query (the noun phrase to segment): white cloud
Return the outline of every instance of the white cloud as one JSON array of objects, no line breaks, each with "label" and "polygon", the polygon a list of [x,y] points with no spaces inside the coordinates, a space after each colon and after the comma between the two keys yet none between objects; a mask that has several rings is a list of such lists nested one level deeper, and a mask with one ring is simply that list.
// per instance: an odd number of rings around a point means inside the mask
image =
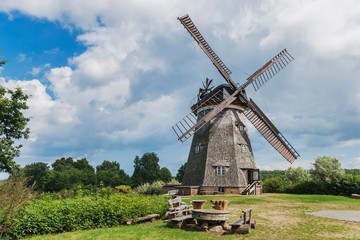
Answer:
[{"label": "white cloud", "polygon": [[340,142],[339,146],[342,147],[351,147],[355,146],[360,145],[360,139],[351,139],[349,140],[348,140]]}]

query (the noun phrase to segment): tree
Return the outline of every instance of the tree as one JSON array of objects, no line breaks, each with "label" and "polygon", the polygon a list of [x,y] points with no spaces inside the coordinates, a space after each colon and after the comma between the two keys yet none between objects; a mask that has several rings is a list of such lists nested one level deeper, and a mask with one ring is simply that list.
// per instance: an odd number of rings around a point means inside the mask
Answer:
[{"label": "tree", "polygon": [[31,163],[30,165],[26,165],[24,169],[25,176],[29,179],[28,184],[30,186],[32,186],[35,182],[35,188],[39,190],[44,190],[45,188],[45,183],[48,181],[47,176],[49,175],[49,171],[50,171],[48,166],[46,163],[38,162],[36,163]]},{"label": "tree", "polygon": [[332,181],[341,179],[344,175],[345,173],[344,169],[341,168],[341,164],[338,159],[334,158],[332,158],[329,156],[321,156],[323,157],[318,157],[315,159],[315,163],[313,163],[314,169],[311,169],[310,172],[312,174],[314,181],[321,184],[324,183],[331,183]]},{"label": "tree", "polygon": [[166,183],[166,182],[170,182],[172,178],[171,172],[170,172],[168,168],[164,167],[160,169],[159,172],[159,180],[160,180]]},{"label": "tree", "polygon": [[67,158],[63,157],[59,159],[58,159],[51,165],[54,171],[61,172],[65,171],[74,167],[74,162],[72,158],[70,157]]},{"label": "tree", "polygon": [[111,162],[106,160],[104,160],[102,164],[97,166],[96,167],[96,177],[98,185],[100,185],[101,181],[104,185],[104,186],[108,186],[115,187],[121,185],[129,185],[131,184],[131,180],[130,175],[126,174],[124,170],[120,168],[120,164],[119,163],[115,161]]},{"label": "tree", "polygon": [[[8,90],[1,86],[0,87],[0,172],[4,171],[5,172],[11,173],[14,167],[19,166],[15,163],[14,158],[20,155],[21,144],[16,145],[14,140],[23,139],[21,138],[28,139],[30,131],[29,128],[26,128],[26,125],[30,119],[24,116],[23,111],[28,109],[26,102],[29,97],[28,95],[24,94],[20,88],[18,88],[15,90]],[[7,61],[0,59],[0,67]]]},{"label": "tree", "polygon": [[104,160],[102,164],[97,166],[96,165],[96,170],[97,172],[101,171],[105,171],[110,170],[120,171],[120,165],[119,163],[115,161],[111,162],[106,160]]},{"label": "tree", "polygon": [[186,166],[187,163],[184,163],[183,166],[182,164],[178,170],[178,173],[177,173],[175,178],[180,182],[184,181],[183,180],[183,177],[185,172]]},{"label": "tree", "polygon": [[[1,67],[7,62],[9,61],[5,59],[0,56],[0,67]],[[0,54],[2,52],[0,49]]]},{"label": "tree", "polygon": [[285,171],[285,175],[288,180],[293,184],[302,182],[309,181],[311,177],[309,171],[301,167],[294,168],[290,167]]},{"label": "tree", "polygon": [[134,160],[134,171],[132,177],[132,181],[135,187],[136,186],[146,183],[152,183],[157,180],[158,180],[159,175],[160,167],[158,163],[159,159],[155,152],[151,152],[153,153],[145,153],[140,159],[137,155]]}]

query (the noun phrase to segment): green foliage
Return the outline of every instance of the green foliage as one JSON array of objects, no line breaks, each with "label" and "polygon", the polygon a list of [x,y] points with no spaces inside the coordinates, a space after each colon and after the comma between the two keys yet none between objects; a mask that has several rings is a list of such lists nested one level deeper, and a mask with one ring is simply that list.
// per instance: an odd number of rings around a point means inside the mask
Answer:
[{"label": "green foliage", "polygon": [[97,166],[96,169],[96,176],[98,185],[99,185],[101,181],[105,186],[109,186],[113,187],[121,185],[129,185],[131,184],[131,180],[130,176],[127,175],[124,170],[120,168],[120,164],[114,161],[115,162],[110,162],[106,160],[104,160],[102,164]]},{"label": "green foliage", "polygon": [[169,185],[180,185],[182,184],[177,180],[178,179],[173,178],[169,181],[165,183]]},{"label": "green foliage", "polygon": [[293,184],[302,182],[309,181],[311,178],[311,174],[310,176],[309,170],[303,169],[305,168],[300,167],[294,168],[290,167],[285,171],[285,175],[288,181]]},{"label": "green foliage", "polygon": [[160,167],[158,163],[159,159],[155,152],[151,152],[153,153],[145,153],[140,159],[137,155],[134,160],[134,171],[132,177],[132,182],[134,186],[138,186],[145,183],[152,183],[157,180],[159,179],[159,175]]},{"label": "green foliage", "polygon": [[116,186],[115,189],[116,189],[121,193],[128,193],[132,192],[132,190],[130,186],[124,185],[119,185],[121,186]]},{"label": "green foliage", "polygon": [[[0,87],[0,172],[4,171],[10,173],[17,165],[14,160],[14,158],[20,156],[20,148],[23,146],[20,144],[16,145],[14,140],[23,139],[21,138],[28,139],[30,130],[26,127],[26,125],[30,119],[24,116],[23,113],[24,110],[28,109],[26,102],[28,100],[29,96],[23,93],[19,87],[15,90],[8,90],[1,86]],[[6,62],[0,58],[0,66]]]},{"label": "green foliage", "polygon": [[355,176],[356,175],[360,175],[360,169],[345,169],[345,174],[354,175]]},{"label": "green foliage", "polygon": [[168,168],[164,167],[160,169],[159,174],[159,180],[160,180],[164,182],[168,182],[172,180],[172,176],[171,173]]},{"label": "green foliage", "polygon": [[23,205],[36,196],[36,195],[33,191],[33,186],[28,187],[28,180],[22,171],[17,171],[12,173],[12,176],[8,180],[0,181],[0,231],[0,239],[11,232],[15,226],[14,222],[9,220],[12,218],[18,213]]},{"label": "green foliage", "polygon": [[260,173],[260,177],[261,181],[265,181],[266,179],[275,177],[280,176],[285,176],[285,170],[261,170]]},{"label": "green foliage", "polygon": [[329,157],[330,156],[321,156],[323,157],[318,157],[315,159],[315,163],[313,163],[314,169],[311,169],[310,171],[313,177],[314,181],[318,183],[319,184],[325,183],[329,184],[333,181],[337,181],[343,177],[345,173],[344,169],[341,168],[341,164],[338,159]]},{"label": "green foliage", "polygon": [[25,166],[24,170],[25,174],[25,176],[29,178],[28,186],[33,186],[31,185],[35,184],[35,189],[40,190],[44,190],[45,188],[46,181],[48,180],[49,172],[50,171],[48,166],[46,163],[38,162],[37,163],[33,163],[29,165]]},{"label": "green foliage", "polygon": [[187,162],[186,164],[185,162],[184,164],[182,164],[178,170],[178,173],[177,173],[175,178],[177,178],[175,179],[181,183],[183,180],[184,175],[186,167]]},{"label": "green foliage", "polygon": [[163,182],[161,181],[156,181],[151,184],[147,183],[144,184],[139,186],[137,189],[137,193],[147,195],[160,195],[163,186]]},{"label": "green foliage", "polygon": [[[4,59],[4,58],[0,56],[0,67],[2,67],[5,63],[9,61],[10,60]],[[3,50],[0,50],[0,54],[2,51]]]},{"label": "green foliage", "polygon": [[12,220],[16,225],[12,232],[12,237],[19,237],[27,235],[55,233],[85,229],[117,226],[115,225],[123,224],[130,219],[136,220],[140,217],[153,213],[157,213],[163,216],[168,208],[167,200],[168,196],[140,196],[133,194],[112,194],[108,197],[101,197],[97,196],[93,197],[81,197],[73,199],[63,199],[59,200],[43,199],[38,199],[25,206],[21,212]]},{"label": "green foliage", "polygon": [[[285,175],[267,179],[263,183],[263,192],[282,193],[311,194],[325,194],[349,196],[354,193],[359,192],[360,186],[360,175],[351,175],[349,174],[345,175],[340,163],[336,158],[332,158],[328,156],[324,156],[315,158],[314,168],[309,171],[300,167],[296,168],[290,168],[285,171]],[[349,171],[352,173],[356,173],[358,171]]]},{"label": "green foliage", "polygon": [[286,192],[286,190],[289,184],[289,181],[283,176],[279,176],[277,177],[269,178],[264,181],[263,184],[263,192],[266,193],[282,193]]}]

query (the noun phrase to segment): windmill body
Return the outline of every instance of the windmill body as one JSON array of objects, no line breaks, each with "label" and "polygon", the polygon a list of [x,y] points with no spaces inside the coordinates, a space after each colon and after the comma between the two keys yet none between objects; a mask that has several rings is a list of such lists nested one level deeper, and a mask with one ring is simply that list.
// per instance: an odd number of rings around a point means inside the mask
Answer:
[{"label": "windmill body", "polygon": [[[183,181],[183,185],[188,186],[199,186],[199,192],[214,192],[241,193],[251,182],[249,176],[256,167],[243,112],[245,106],[239,101],[235,101],[230,105],[224,109],[214,118],[198,131],[194,135],[193,137]],[[230,96],[233,92],[229,85],[224,84],[219,86],[205,96],[210,98],[212,94],[220,91],[224,97]],[[207,105],[197,110],[198,118],[200,118],[217,105]]]},{"label": "windmill body", "polygon": [[172,127],[179,139],[182,143],[193,136],[191,147],[182,185],[190,186],[189,191],[181,191],[182,194],[192,194],[196,192],[223,192],[246,193],[257,192],[257,186],[262,185],[259,181],[259,172],[256,166],[245,122],[245,116],[271,145],[286,159],[291,163],[300,156],[280,132],[255,103],[252,99],[247,97],[245,88],[251,84],[256,92],[276,74],[288,65],[294,58],[284,49],[245,80],[245,83],[240,86],[236,85],[230,76],[231,72],[215,53],[198,30],[188,15],[178,18],[183,25],[225,79],[228,84],[220,85],[213,90],[210,86],[212,80],[206,79],[206,83],[203,83],[204,88],[200,88],[197,103],[191,107],[191,112]]}]

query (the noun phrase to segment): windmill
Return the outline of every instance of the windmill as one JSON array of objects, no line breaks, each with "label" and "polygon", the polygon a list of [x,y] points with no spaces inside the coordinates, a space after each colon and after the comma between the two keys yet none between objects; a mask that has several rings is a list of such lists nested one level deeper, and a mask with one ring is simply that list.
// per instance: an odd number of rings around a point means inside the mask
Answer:
[{"label": "windmill", "polygon": [[256,167],[245,123],[245,116],[267,141],[286,159],[291,163],[300,156],[297,152],[263,112],[259,108],[252,99],[247,97],[245,90],[247,86],[252,85],[255,91],[259,89],[276,74],[290,63],[293,59],[286,49],[283,50],[245,80],[247,81],[238,87],[230,77],[231,71],[215,53],[198,30],[189,16],[185,16],[177,18],[194,39],[212,62],[227,82],[213,89],[210,85],[212,80],[206,80],[199,92],[197,103],[191,107],[191,112],[172,127],[178,138],[182,143],[194,135],[184,176],[183,185],[200,187],[199,192],[240,192],[248,191],[259,179],[259,173]]}]

